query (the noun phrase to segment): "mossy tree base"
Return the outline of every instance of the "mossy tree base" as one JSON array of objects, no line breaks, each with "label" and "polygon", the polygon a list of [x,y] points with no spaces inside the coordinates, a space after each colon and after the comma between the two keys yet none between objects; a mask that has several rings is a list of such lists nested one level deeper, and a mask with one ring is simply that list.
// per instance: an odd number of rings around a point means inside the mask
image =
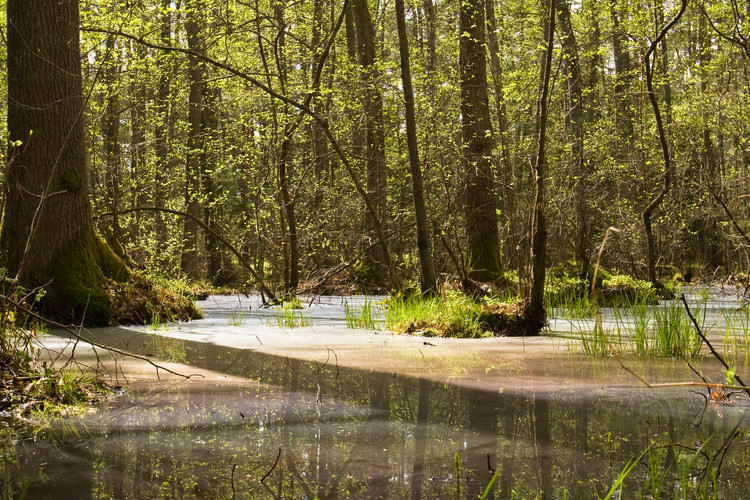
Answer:
[{"label": "mossy tree base", "polygon": [[53,280],[44,289],[46,293],[39,302],[42,314],[49,319],[60,323],[90,326],[106,326],[116,324],[143,324],[156,320],[161,322],[193,319],[201,317],[190,298],[154,286],[146,279],[133,273],[125,264],[98,235],[85,239],[64,256],[55,260]]}]

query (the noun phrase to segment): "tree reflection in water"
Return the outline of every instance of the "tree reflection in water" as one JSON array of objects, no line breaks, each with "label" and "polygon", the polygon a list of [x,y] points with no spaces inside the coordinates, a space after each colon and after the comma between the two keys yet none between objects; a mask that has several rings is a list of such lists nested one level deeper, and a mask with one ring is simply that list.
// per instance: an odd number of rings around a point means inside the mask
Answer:
[{"label": "tree reflection in water", "polygon": [[[700,396],[683,390],[653,391],[628,389],[605,391],[563,389],[534,391],[486,390],[393,374],[280,358],[255,352],[185,341],[185,351],[188,363],[247,379],[248,383],[195,381],[150,384],[109,402],[100,412],[78,423],[79,433],[58,433],[59,446],[46,439],[4,444],[4,496],[18,496],[26,487],[26,498],[401,498],[456,498],[457,488],[452,459],[457,451],[462,459],[461,498],[475,498],[483,492],[496,468],[501,468],[489,498],[588,498],[605,495],[627,462],[652,449],[624,482],[627,495],[650,494],[653,477],[662,481],[663,492],[674,492],[683,475],[695,484],[718,469],[719,496],[739,498],[747,494],[750,453],[748,425],[741,419],[747,403],[713,409]],[[649,475],[649,465],[656,468],[656,476]]]}]

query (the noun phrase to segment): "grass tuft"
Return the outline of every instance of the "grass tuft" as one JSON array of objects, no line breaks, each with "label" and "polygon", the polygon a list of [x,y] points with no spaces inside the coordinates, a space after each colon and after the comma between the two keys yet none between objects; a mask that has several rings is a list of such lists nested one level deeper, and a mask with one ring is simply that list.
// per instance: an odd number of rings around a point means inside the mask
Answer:
[{"label": "grass tuft", "polygon": [[398,333],[413,334],[436,337],[479,338],[512,333],[521,322],[520,305],[516,303],[509,303],[490,301],[478,302],[458,291],[449,291],[442,295],[428,296],[416,295],[394,298],[388,301],[385,316],[385,327]]}]

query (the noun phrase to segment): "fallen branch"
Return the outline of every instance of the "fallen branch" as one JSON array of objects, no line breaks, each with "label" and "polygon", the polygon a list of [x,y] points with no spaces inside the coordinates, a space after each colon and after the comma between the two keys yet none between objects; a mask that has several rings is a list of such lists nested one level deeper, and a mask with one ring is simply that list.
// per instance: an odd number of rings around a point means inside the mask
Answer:
[{"label": "fallen branch", "polygon": [[65,325],[48,319],[38,314],[14,300],[0,293],[0,301],[9,303],[27,315],[50,326],[64,330],[76,339],[88,343],[94,347],[97,347],[105,350],[112,354],[116,354],[146,362],[156,369],[157,376],[158,378],[160,369],[170,374],[187,379],[198,376],[203,377],[199,374],[186,375],[172,370],[154,362],[149,358],[120,350],[106,345],[92,338],[87,338],[79,333],[76,329],[85,330],[81,328],[69,325]]},{"label": "fallen branch", "polygon": [[[750,387],[746,386],[738,376],[733,377],[741,384],[737,385],[718,383],[689,381],[688,382],[651,383],[641,376],[625,363],[618,355],[615,348],[603,331],[601,330],[604,339],[613,357],[621,367],[649,388],[684,387],[701,387],[740,390],[745,392],[750,396]],[[690,312],[683,293],[682,298],[689,316],[696,328],[699,335],[709,348],[714,356],[722,363],[727,370],[730,369],[722,357],[718,354],[700,329],[695,319]]]},{"label": "fallen branch", "polygon": [[[687,313],[695,328],[697,333],[708,347],[712,355],[724,366],[727,371],[732,370],[719,353],[715,349],[701,330],[699,325],[689,309],[684,293],[681,298]],[[739,383],[742,389],[750,396],[750,390],[740,378],[737,374],[733,375],[733,376]]]}]

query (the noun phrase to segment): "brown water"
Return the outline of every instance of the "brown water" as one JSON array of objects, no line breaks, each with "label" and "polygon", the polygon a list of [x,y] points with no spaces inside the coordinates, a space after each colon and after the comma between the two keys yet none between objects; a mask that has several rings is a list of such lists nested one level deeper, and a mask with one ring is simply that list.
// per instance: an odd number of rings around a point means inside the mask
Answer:
[{"label": "brown water", "polygon": [[[392,336],[381,332],[346,330],[331,311],[320,311],[312,328],[284,330],[268,324],[267,312],[239,327],[229,327],[219,300],[205,307],[210,319],[155,333],[144,330],[109,329],[93,332],[101,341],[144,354],[169,354],[185,364],[168,366],[201,376],[185,380],[165,375],[155,382],[154,371],[136,363],[123,363],[117,371],[106,354],[98,360],[125,389],[125,393],[104,403],[97,413],[57,424],[55,438],[21,442],[4,450],[4,496],[43,498],[475,498],[485,490],[495,470],[499,470],[489,498],[594,498],[605,495],[627,463],[638,459],[618,498],[632,498],[652,494],[654,481],[667,499],[681,493],[681,485],[698,485],[704,477],[715,477],[719,498],[750,498],[750,430],[747,398],[737,394],[729,404],[709,402],[702,388],[647,389],[612,359],[593,358],[570,352],[572,341],[558,338],[457,341]],[[652,382],[697,380],[682,360],[626,360]],[[722,380],[721,366],[709,359],[692,364],[708,378]],[[457,453],[461,463],[457,474],[454,460]]]}]

